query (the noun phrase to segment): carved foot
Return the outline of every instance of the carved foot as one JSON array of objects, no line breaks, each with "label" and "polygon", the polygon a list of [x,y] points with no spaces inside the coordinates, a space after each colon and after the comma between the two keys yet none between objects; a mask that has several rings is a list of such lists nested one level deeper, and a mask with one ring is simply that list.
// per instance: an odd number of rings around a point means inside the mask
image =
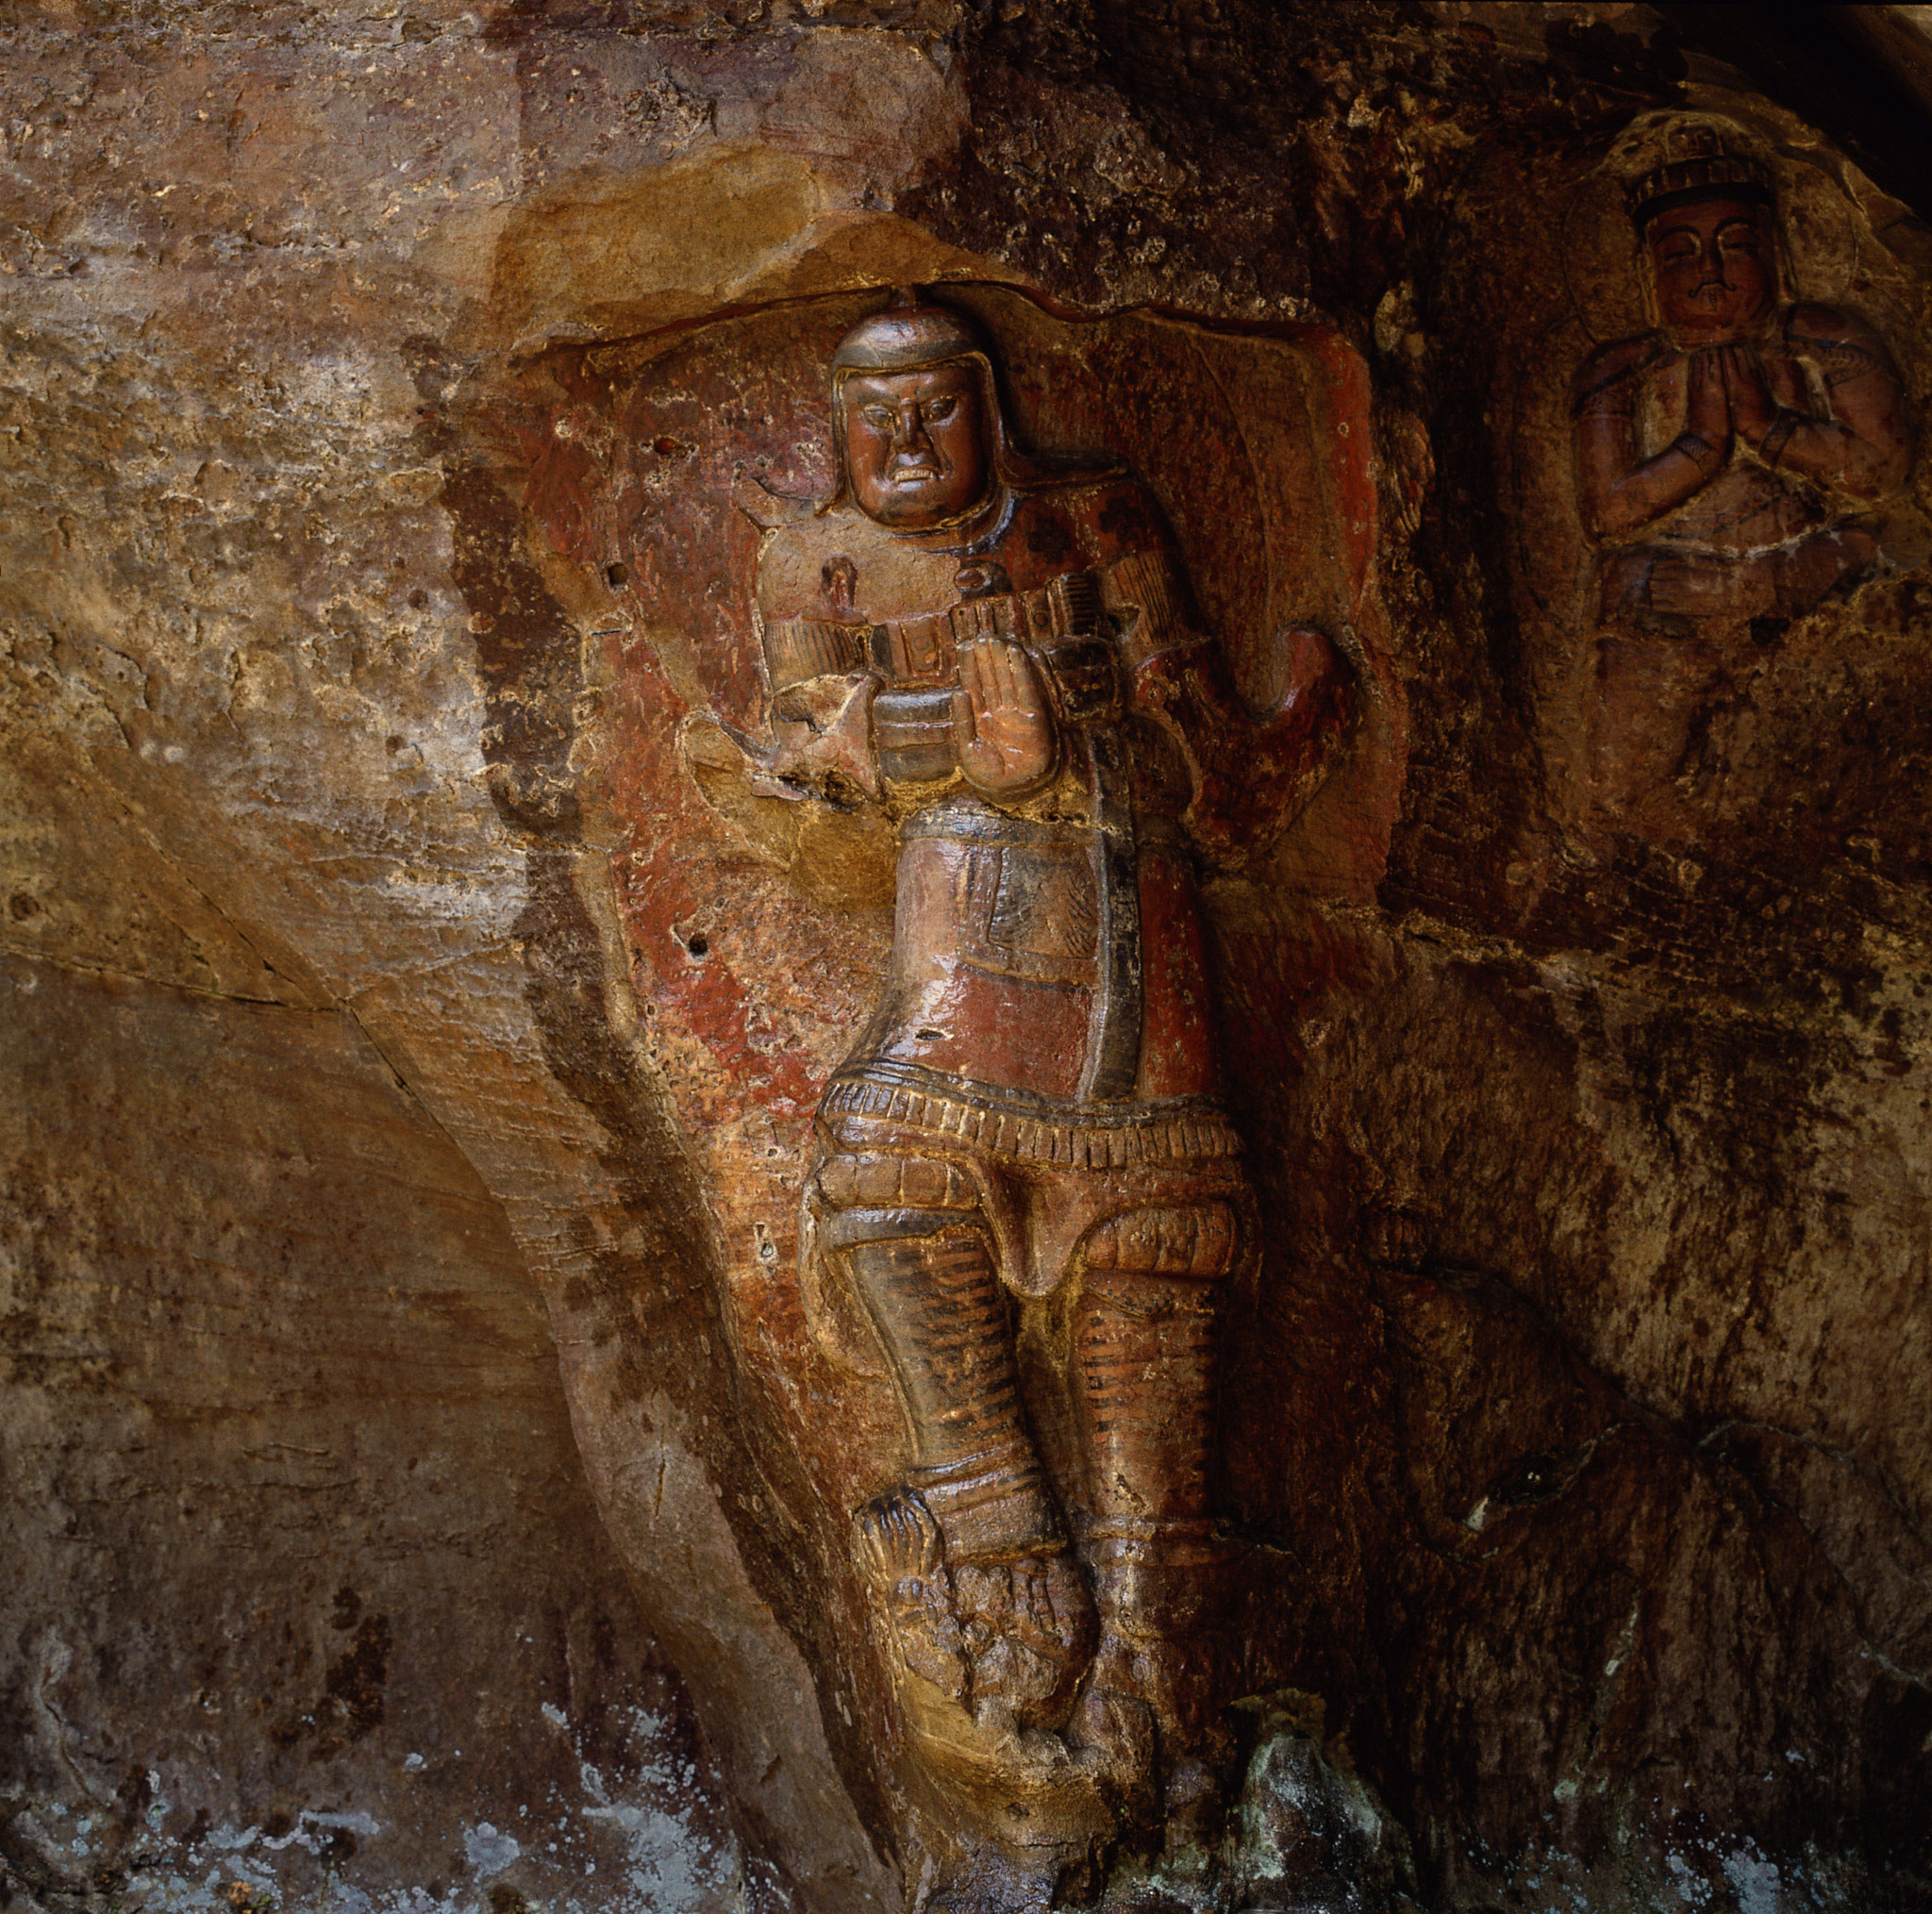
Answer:
[{"label": "carved foot", "polygon": [[907,1669],[962,1706],[990,1733],[1012,1735],[1052,1723],[1062,1714],[1093,1634],[1093,1606],[1083,1576],[1067,1550],[1030,1556],[1010,1563],[962,1562],[948,1572],[944,1534],[917,1490],[902,1488],[875,1497],[857,1513],[860,1560],[887,1606]]},{"label": "carved foot", "polygon": [[1104,1642],[1080,1693],[1066,1737],[1074,1758],[1105,1789],[1124,1820],[1132,1824],[1150,1827],[1158,1818],[1155,1779],[1159,1739],[1156,1712],[1144,1697],[1137,1693],[1128,1665],[1132,1657],[1110,1634]]},{"label": "carved foot", "polygon": [[1171,1860],[1187,1850],[1209,1848],[1220,1834],[1225,1799],[1218,1768],[1225,1752],[1223,1735],[1188,1719],[1194,1711],[1176,1698],[1176,1689],[1195,1685],[1188,1650],[1170,1643],[1127,1642],[1108,1633],[1083,1686],[1065,1737],[1074,1759],[1102,1788],[1123,1823],[1145,1830],[1164,1828]]},{"label": "carved foot", "polygon": [[1099,1779],[1124,1819],[1146,1827],[1163,1824],[1182,1844],[1210,1840],[1224,1806],[1218,1772],[1228,1751],[1225,1731],[1217,1720],[1218,1663],[1213,1619],[1219,1611],[1224,1550],[1206,1534],[1103,1536],[1095,1551],[1102,1639],[1083,1682],[1067,1738],[1077,1760]]},{"label": "carved foot", "polygon": [[909,1785],[950,1825],[964,1812],[1024,1875],[1051,1877],[1108,1837],[1113,1824],[1092,1776],[1076,1764],[1054,1726],[1063,1720],[1093,1634],[1093,1606],[1080,1570],[1067,1550],[1005,1563],[960,1562],[948,1569],[943,1532],[917,1491],[908,1487],[879,1496],[857,1512],[859,1558],[883,1603],[899,1657],[895,1682],[906,1739]]},{"label": "carved foot", "polygon": [[964,1706],[970,1687],[965,1642],[954,1610],[942,1533],[916,1490],[902,1489],[882,1494],[861,1507],[856,1518],[861,1564],[885,1603],[903,1664],[908,1672],[946,1700]]},{"label": "carved foot", "polygon": [[1092,1637],[1093,1606],[1083,1576],[1067,1550],[1024,1557],[1010,1564],[962,1563],[954,1573],[955,1605],[971,1664],[971,1692],[977,1713],[999,1711],[1018,1728],[1052,1725],[1061,1717]]}]

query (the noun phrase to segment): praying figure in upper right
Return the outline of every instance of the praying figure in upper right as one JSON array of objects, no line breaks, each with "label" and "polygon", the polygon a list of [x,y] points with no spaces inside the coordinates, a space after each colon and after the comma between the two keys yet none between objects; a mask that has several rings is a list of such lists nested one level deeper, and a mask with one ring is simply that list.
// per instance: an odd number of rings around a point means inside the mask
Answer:
[{"label": "praying figure in upper right", "polygon": [[1857,312],[1797,298],[1782,245],[1771,172],[1728,123],[1671,118],[1657,128],[1645,165],[1626,189],[1653,328],[1600,347],[1580,367],[1574,385],[1574,436],[1586,527],[1599,548],[1600,615],[1607,626],[1688,634],[1691,621],[1797,616],[1879,559],[1874,508],[1905,485],[1912,457],[1899,374],[1882,339]]}]

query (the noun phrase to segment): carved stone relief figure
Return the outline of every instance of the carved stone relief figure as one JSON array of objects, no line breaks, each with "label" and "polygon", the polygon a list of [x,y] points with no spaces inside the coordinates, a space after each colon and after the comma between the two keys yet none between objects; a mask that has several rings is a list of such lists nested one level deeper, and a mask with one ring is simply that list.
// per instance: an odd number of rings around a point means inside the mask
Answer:
[{"label": "carved stone relief figure", "polygon": [[837,485],[822,501],[782,500],[753,487],[747,507],[764,526],[755,590],[774,726],[756,771],[804,797],[881,810],[898,827],[895,932],[876,1007],[821,1100],[801,1237],[800,1278],[819,1340],[849,1368],[886,1374],[904,1422],[901,1463],[855,1514],[853,1542],[873,1591],[901,1716],[904,1786],[991,1868],[1048,1883],[1126,1823],[1187,1825],[1217,1798],[1212,1635],[1224,1553],[1213,1506],[1218,1304],[1252,1236],[1239,1138],[1220,1099],[1195,866],[1277,828],[1312,791],[1350,700],[1325,643],[1303,641],[1304,672],[1266,719],[1251,718],[1196,611],[1173,538],[1149,492],[1124,469],[1050,470],[1010,441],[990,347],[962,313],[904,296],[845,336],[830,364]]},{"label": "carved stone relief figure", "polygon": [[[1843,650],[1825,627],[1883,617],[1876,600],[1932,555],[1913,448],[1924,377],[1917,294],[1897,220],[1882,226],[1862,188],[1774,118],[1676,109],[1641,113],[1543,213],[1538,232],[1467,297],[1521,301],[1497,367],[1496,413],[1506,421],[1527,695],[1566,847],[1556,860],[1526,841],[1510,860],[1524,873],[1620,853],[1619,844],[1690,844],[1744,823],[1760,802],[1772,726],[1803,736],[1816,669],[1802,655]],[[1491,222],[1518,187],[1502,173],[1486,191]]]},{"label": "carved stone relief figure", "polygon": [[1872,568],[1881,554],[1874,508],[1904,485],[1911,457],[1898,373],[1883,340],[1857,311],[1796,297],[1782,244],[1771,171],[1724,124],[1672,119],[1625,146],[1626,193],[1652,329],[1599,347],[1577,370],[1574,391],[1575,457],[1586,527],[1599,546],[1600,615],[1608,625],[1680,633],[1694,620],[1795,617]]}]

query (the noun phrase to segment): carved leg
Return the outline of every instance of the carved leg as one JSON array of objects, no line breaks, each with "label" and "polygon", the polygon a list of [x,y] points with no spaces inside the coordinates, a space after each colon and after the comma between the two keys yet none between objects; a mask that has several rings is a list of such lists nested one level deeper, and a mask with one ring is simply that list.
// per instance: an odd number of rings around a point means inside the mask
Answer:
[{"label": "carved leg", "polygon": [[858,1512],[860,1554],[891,1615],[907,1670],[929,1684],[916,1697],[928,1711],[944,1701],[972,1718],[974,1741],[999,1741],[1062,1720],[1091,1634],[1091,1600],[1067,1542],[1022,1409],[1009,1309],[971,1180],[957,1164],[933,1157],[870,1152],[832,1154],[820,1167],[817,1185],[828,1211],[822,1231],[875,1328],[905,1418],[911,1465],[903,1484]]},{"label": "carved leg", "polygon": [[1223,1553],[1210,1533],[1210,1495],[1215,1416],[1218,1281],[1233,1264],[1237,1232],[1229,1206],[1212,1203],[1141,1210],[1105,1225],[1088,1241],[1087,1274],[1073,1338],[1076,1405],[1084,1423],[1093,1517],[1088,1537],[1102,1625],[1102,1644],[1081,1701],[1074,1735],[1146,1813],[1158,1749],[1170,1797],[1199,1790],[1205,1780],[1184,1759],[1208,1738],[1213,1684],[1210,1625],[1221,1596]]},{"label": "carved leg", "polygon": [[858,1514],[861,1543],[875,1570],[894,1576],[894,1589],[919,1589],[913,1605],[895,1595],[900,1627],[936,1613],[924,1590],[941,1579],[948,1592],[950,1623],[906,1655],[908,1668],[963,1652],[968,1682],[959,1696],[985,1728],[1003,1733],[1051,1721],[1065,1702],[1091,1623],[1091,1599],[1069,1551],[1024,1422],[1007,1305],[982,1232],[956,1224],[927,1238],[864,1243],[846,1252],[853,1279],[879,1328],[904,1408],[915,1462],[903,1488],[877,1499]]},{"label": "carved leg", "polygon": [[[876,1328],[901,1404],[914,1462],[906,1482],[858,1511],[858,1550],[894,1634],[897,1693],[910,1762],[907,1781],[952,1826],[964,1812],[1011,1862],[1051,1883],[1058,1870],[1090,1850],[1111,1826],[1091,1778],[1074,1764],[1053,1730],[1063,1724],[1093,1639],[1093,1604],[1080,1567],[1066,1542],[1023,1417],[1008,1307],[983,1228],[968,1214],[900,1210],[835,1216],[824,1229]],[[927,1231],[851,1241],[861,1230]]]},{"label": "carved leg", "polygon": [[902,1219],[930,1223],[932,1235],[857,1244],[846,1252],[846,1266],[881,1338],[905,1417],[914,1462],[908,1480],[941,1526],[955,1559],[1012,1560],[1061,1543],[1063,1536],[1022,1414],[1008,1308],[983,1230],[954,1216]]}]

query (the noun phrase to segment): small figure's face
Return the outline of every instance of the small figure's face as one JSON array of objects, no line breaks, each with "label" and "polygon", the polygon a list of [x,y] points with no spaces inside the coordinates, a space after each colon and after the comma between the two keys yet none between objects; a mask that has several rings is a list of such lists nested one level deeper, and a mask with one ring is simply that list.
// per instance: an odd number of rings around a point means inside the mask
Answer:
[{"label": "small figure's face", "polygon": [[1770,312],[1775,301],[1774,252],[1769,220],[1763,209],[1745,201],[1722,199],[1674,208],[1651,220],[1645,241],[1657,284],[1660,315],[1670,330],[1711,342],[1750,330]]},{"label": "small figure's face", "polygon": [[960,517],[984,499],[988,481],[988,460],[979,383],[970,364],[954,364],[891,374],[853,374],[844,381],[841,400],[849,483],[859,507],[873,519],[894,529],[918,530]]}]

